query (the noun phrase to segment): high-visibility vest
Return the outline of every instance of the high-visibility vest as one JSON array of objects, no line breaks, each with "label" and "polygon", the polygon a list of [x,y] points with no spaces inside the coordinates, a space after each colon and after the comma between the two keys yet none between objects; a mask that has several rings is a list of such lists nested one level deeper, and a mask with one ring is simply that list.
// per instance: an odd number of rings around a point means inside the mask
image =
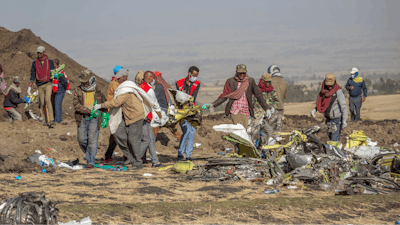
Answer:
[{"label": "high-visibility vest", "polygon": [[[176,82],[178,86],[179,90],[179,91],[183,91],[184,90],[184,86],[186,79],[187,78],[182,78],[184,79],[179,80]],[[192,85],[191,88],[190,93],[191,97],[193,93],[200,83],[197,79]]]},{"label": "high-visibility vest", "polygon": [[[58,79],[53,79],[53,83],[52,90],[55,94],[58,90],[58,86],[59,82]],[[65,90],[70,90],[70,84],[69,80],[64,71],[61,71],[61,72],[66,79],[67,81],[67,89]]]}]

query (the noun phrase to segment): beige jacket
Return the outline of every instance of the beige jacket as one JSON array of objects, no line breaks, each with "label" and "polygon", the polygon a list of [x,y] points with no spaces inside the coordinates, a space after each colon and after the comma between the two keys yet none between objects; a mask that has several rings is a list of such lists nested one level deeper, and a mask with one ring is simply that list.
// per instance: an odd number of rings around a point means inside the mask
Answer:
[{"label": "beige jacket", "polygon": [[277,110],[284,110],[284,102],[287,98],[288,89],[288,85],[286,81],[281,77],[273,76],[272,79],[272,85],[274,88],[276,92],[277,96],[279,102],[276,107]]},{"label": "beige jacket", "polygon": [[125,123],[127,126],[140,120],[145,118],[145,112],[142,103],[137,96],[133,93],[127,93],[119,95],[118,95],[114,100],[105,102],[101,104],[102,108],[116,108],[121,106],[123,116],[125,120]]}]

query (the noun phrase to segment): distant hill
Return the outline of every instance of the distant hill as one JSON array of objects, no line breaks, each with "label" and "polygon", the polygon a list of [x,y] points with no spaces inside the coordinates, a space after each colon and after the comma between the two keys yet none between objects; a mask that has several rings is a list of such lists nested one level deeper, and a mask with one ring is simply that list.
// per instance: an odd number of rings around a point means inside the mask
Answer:
[{"label": "distant hill", "polygon": [[[60,60],[60,64],[66,64],[65,71],[71,83],[71,91],[73,91],[80,83],[78,78],[81,72],[85,67],[81,65],[43,40],[28,29],[24,29],[17,32],[13,32],[3,27],[0,27],[0,64],[2,65],[5,78],[7,85],[11,84],[13,76],[19,75],[22,80],[21,84],[22,94],[26,94],[27,89],[30,81],[30,71],[32,62],[37,56],[36,50],[39,45],[44,46],[46,50],[46,54],[52,59],[56,58]],[[72,106],[72,102],[73,96],[66,94],[63,103],[63,118],[73,116],[74,110]],[[20,104],[17,109],[22,114],[24,119],[28,119],[25,113],[29,109],[33,109],[39,116],[38,104],[31,105],[27,110],[23,109],[25,104]],[[97,84],[105,94],[109,83],[96,75],[97,79]],[[7,120],[6,113],[3,109],[0,114],[0,121]],[[0,96],[0,103],[3,104],[4,96]],[[33,85],[32,92],[36,90],[36,85]]]}]

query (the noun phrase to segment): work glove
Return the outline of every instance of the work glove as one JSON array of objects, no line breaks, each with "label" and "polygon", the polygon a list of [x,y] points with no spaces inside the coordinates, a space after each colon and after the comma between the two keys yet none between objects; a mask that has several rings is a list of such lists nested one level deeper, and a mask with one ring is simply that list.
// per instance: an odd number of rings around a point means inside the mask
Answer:
[{"label": "work glove", "polygon": [[95,106],[94,104],[93,110],[96,111],[102,108],[101,105],[102,104],[96,104]]},{"label": "work glove", "polygon": [[269,120],[271,118],[272,114],[270,109],[269,108],[266,112],[267,119]]},{"label": "work glove", "polygon": [[202,109],[204,109],[204,110],[212,107],[214,105],[210,104],[203,104]]},{"label": "work glove", "polygon": [[27,93],[28,95],[32,95],[31,92],[31,87],[28,87]]},{"label": "work glove", "polygon": [[315,118],[315,114],[317,110],[315,109],[313,109],[310,113],[311,116]]},{"label": "work glove", "polygon": [[25,101],[26,104],[29,104],[30,100],[30,97],[26,97],[24,94],[23,97]]},{"label": "work glove", "polygon": [[270,109],[272,114],[276,113],[275,112],[275,108],[274,107],[270,107],[272,108]]},{"label": "work glove", "polygon": [[72,96],[72,92],[69,90],[66,91],[67,94],[71,94]]},{"label": "work glove", "polygon": [[347,122],[346,121],[342,121],[342,128],[348,127],[347,126]]}]

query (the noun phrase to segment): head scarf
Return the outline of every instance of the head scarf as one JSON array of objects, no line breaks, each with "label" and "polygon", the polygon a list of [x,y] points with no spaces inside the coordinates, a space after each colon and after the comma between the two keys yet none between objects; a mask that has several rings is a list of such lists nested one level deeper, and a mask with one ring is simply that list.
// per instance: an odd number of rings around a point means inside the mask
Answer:
[{"label": "head scarf", "polygon": [[88,83],[89,81],[89,86],[87,87],[85,87],[83,83],[81,85],[81,89],[85,91],[94,91],[96,86],[96,78],[97,77],[93,76],[89,79]]},{"label": "head scarf", "polygon": [[322,84],[321,91],[317,98],[317,111],[321,113],[325,113],[325,112],[329,107],[331,103],[332,97],[341,87],[335,82],[334,86],[333,86],[332,90],[330,90],[326,89],[325,84],[325,80]]},{"label": "head scarf", "polygon": [[232,90],[229,84],[228,79],[227,82],[225,84],[223,92],[219,97],[219,98],[223,98],[224,97],[236,100],[242,97],[242,96],[247,89],[249,85],[249,78],[247,74],[243,80],[240,80],[236,75],[234,79],[239,82],[241,83],[240,87],[235,91]]},{"label": "head scarf", "polygon": [[171,87],[163,78],[161,73],[157,71],[154,72],[154,73],[156,76],[155,75],[156,85],[159,84],[161,84],[163,87],[166,99],[167,99],[167,103],[169,103],[170,99],[170,95],[169,94],[168,89],[172,88]]},{"label": "head scarf", "polygon": [[274,89],[272,85],[271,84],[268,88],[264,83],[262,77],[259,82],[258,86],[261,92],[272,92]]},{"label": "head scarf", "polygon": [[272,77],[282,77],[282,76],[280,72],[280,68],[276,65],[271,65],[268,69],[268,73],[271,74]]}]

